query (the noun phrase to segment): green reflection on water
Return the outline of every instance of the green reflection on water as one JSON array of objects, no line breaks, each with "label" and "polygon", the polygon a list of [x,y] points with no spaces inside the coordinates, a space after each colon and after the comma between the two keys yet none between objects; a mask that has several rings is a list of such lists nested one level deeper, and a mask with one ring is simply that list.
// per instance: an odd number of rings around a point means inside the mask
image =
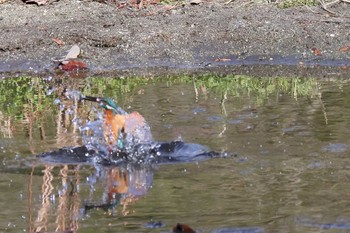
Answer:
[{"label": "green reflection on water", "polygon": [[45,79],[37,77],[29,77],[9,78],[0,81],[0,99],[1,113],[19,120],[23,120],[26,112],[30,111],[34,116],[45,111],[54,111],[58,108],[54,103],[54,99],[63,95],[66,89],[81,91],[85,95],[107,96],[117,99],[132,98],[133,92],[144,85],[149,85],[164,82],[169,86],[180,84],[185,84],[192,83],[196,93],[198,89],[203,88],[223,94],[238,97],[245,95],[255,99],[257,104],[263,103],[270,95],[274,95],[280,93],[288,93],[296,98],[299,96],[312,96],[317,94],[317,80],[310,78],[306,79],[300,78],[256,78],[245,76],[205,76],[197,77],[181,76],[183,77],[161,78],[121,78],[98,78],[76,79]]}]

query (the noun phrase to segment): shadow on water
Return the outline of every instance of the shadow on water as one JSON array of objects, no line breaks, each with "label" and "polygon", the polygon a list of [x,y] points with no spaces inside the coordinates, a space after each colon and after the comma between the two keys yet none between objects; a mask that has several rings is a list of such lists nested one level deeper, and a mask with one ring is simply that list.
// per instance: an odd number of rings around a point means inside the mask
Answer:
[{"label": "shadow on water", "polygon": [[[1,161],[0,198],[0,232],[169,232],[177,222],[186,223],[200,232],[315,232],[327,229],[331,232],[347,229],[350,217],[348,209],[349,165],[347,155],[349,150],[348,125],[350,86],[348,80],[326,81],[313,78],[253,78],[245,76],[211,76],[193,77],[184,76],[176,78],[156,79],[107,79],[90,78],[86,79],[20,78],[3,80],[0,86],[0,154]],[[80,148],[84,143],[81,130],[87,123],[95,122],[100,113],[99,108],[92,103],[78,101],[66,93],[80,92],[86,95],[113,97],[124,110],[141,112],[151,126],[153,136],[156,140],[170,142],[179,139],[208,146],[213,151],[229,151],[233,156],[189,163],[120,163],[107,166],[89,161],[67,162],[67,160],[49,161],[39,160],[34,156],[63,148]]]}]

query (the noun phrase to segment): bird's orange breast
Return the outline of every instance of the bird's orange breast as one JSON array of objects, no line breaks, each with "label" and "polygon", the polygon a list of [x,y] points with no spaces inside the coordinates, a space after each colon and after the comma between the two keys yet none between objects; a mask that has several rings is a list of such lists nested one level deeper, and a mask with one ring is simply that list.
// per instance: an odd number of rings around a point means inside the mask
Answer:
[{"label": "bird's orange breast", "polygon": [[146,128],[145,127],[147,124],[143,116],[137,112],[133,112],[125,115],[113,114],[112,110],[105,110],[105,137],[108,144],[112,145],[116,143],[118,139],[119,133],[123,133],[137,137],[137,138],[140,137],[137,132],[138,129]]},{"label": "bird's orange breast", "polygon": [[114,115],[112,111],[113,110],[106,110],[105,113],[106,114],[105,119],[105,136],[106,140],[109,144],[113,144],[117,141],[119,133],[124,132],[125,128],[125,117],[122,115]]}]

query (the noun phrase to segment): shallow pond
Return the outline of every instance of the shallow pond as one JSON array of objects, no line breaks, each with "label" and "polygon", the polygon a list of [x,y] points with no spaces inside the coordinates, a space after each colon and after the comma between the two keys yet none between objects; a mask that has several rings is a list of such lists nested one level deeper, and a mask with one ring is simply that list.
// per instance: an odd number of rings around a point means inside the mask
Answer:
[{"label": "shallow pond", "polygon": [[[0,168],[0,232],[50,232],[70,230],[76,232],[171,232],[175,223],[186,223],[199,232],[350,232],[350,172],[349,147],[350,85],[348,80],[324,81],[318,79],[254,78],[243,76],[217,77],[206,76],[153,79],[104,79],[92,78],[84,79],[20,78],[2,80],[0,86],[0,155],[2,162]],[[35,155],[63,147],[81,145],[80,127],[82,123],[96,107],[92,104],[80,103],[66,97],[64,93],[74,90],[88,95],[113,97],[120,106],[129,111],[138,111],[146,118],[152,129],[153,137],[160,141],[182,140],[206,145],[213,150],[230,152],[228,157],[196,162],[156,165],[125,165],[116,167],[105,167],[95,164],[45,164],[37,161]]]}]

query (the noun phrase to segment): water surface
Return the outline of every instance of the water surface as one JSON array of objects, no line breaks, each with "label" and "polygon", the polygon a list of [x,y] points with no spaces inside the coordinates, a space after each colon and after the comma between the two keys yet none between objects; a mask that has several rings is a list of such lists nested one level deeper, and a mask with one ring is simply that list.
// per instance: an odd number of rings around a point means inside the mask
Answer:
[{"label": "water surface", "polygon": [[[0,114],[0,156],[2,163],[0,167],[0,232],[50,232],[68,230],[80,232],[169,232],[176,223],[186,223],[200,232],[211,232],[230,227],[230,233],[245,227],[248,232],[350,232],[349,189],[349,144],[350,86],[347,80],[323,81],[318,79],[252,78],[240,76],[226,77],[184,77],[164,79],[84,79],[20,78],[1,81]],[[129,111],[138,111],[146,118],[152,129],[153,137],[159,141],[169,141],[177,139],[206,145],[216,151],[228,151],[232,156],[199,162],[161,165],[106,167],[88,164],[74,165],[44,164],[37,161],[36,154],[68,146],[82,145],[79,127],[98,109],[92,103],[83,103],[64,97],[67,90],[80,91],[87,95],[106,96],[113,97],[121,107]],[[161,221],[161,224],[150,224],[151,221]]]}]

